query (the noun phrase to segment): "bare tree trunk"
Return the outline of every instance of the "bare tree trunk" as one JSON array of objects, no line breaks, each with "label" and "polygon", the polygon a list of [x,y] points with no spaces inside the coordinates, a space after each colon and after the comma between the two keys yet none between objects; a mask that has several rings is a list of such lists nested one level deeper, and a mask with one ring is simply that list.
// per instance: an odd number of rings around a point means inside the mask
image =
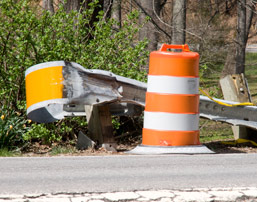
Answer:
[{"label": "bare tree trunk", "polygon": [[246,72],[245,71],[245,51],[249,33],[252,22],[253,14],[253,12],[255,8],[254,2],[251,0],[242,0],[237,2],[238,3],[237,7],[238,11],[238,16],[237,35],[237,43],[236,62],[236,71],[234,71],[238,74]]},{"label": "bare tree trunk", "polygon": [[51,11],[49,12],[54,13],[54,9],[53,0],[43,0],[43,8],[46,10]]},{"label": "bare tree trunk", "polygon": [[112,27],[115,29],[120,29],[121,27],[121,0],[104,0],[103,6],[104,16],[105,20],[107,20],[111,18],[115,20],[117,23],[118,24]]},{"label": "bare tree trunk", "polygon": [[221,78],[223,78],[227,76],[228,75],[232,74],[236,74],[235,69],[236,71],[236,46],[237,45],[233,44],[231,46],[230,44],[229,50],[227,54],[227,55],[224,67],[221,74]]},{"label": "bare tree trunk", "polygon": [[245,44],[247,44],[247,41],[249,36],[249,32],[252,24],[253,16],[255,10],[256,4],[253,0],[247,0],[246,3],[246,39]]},{"label": "bare tree trunk", "polygon": [[70,12],[71,10],[75,10],[79,11],[81,3],[81,0],[67,0],[65,4],[64,3],[64,8],[66,12]]},{"label": "bare tree trunk", "polygon": [[186,20],[186,0],[174,0],[173,3],[173,9],[172,28],[172,44],[184,44],[185,42],[185,38]]},{"label": "bare tree trunk", "polygon": [[251,25],[252,23],[253,14],[255,3],[251,0],[238,0],[237,3],[237,16],[236,43],[230,48],[226,61],[221,77],[224,77],[229,74],[240,74],[245,72],[245,50]]},{"label": "bare tree trunk", "polygon": [[236,49],[236,69],[235,73],[237,74],[244,73],[245,67],[245,55],[246,37],[246,0],[241,0],[237,2],[237,16],[238,14],[237,21],[237,26]]},{"label": "bare tree trunk", "polygon": [[118,26],[114,27],[118,29],[121,28],[121,0],[113,0],[112,6],[112,10],[111,17],[112,18],[116,21],[117,21],[117,25]]},{"label": "bare tree trunk", "polygon": [[[139,32],[139,39],[141,40],[148,39],[149,43],[147,48],[150,52],[156,50],[158,45],[159,33],[152,21],[148,21]],[[159,0],[140,0],[139,2],[141,6],[145,11],[144,13],[142,10],[139,18],[140,24],[143,24],[144,23],[147,16],[146,16],[145,12],[153,19],[157,18],[156,17],[155,14],[159,15],[160,13],[160,4]],[[154,6],[153,4],[154,2]]]},{"label": "bare tree trunk", "polygon": [[113,0],[104,0],[103,4],[103,8],[105,19],[106,20],[110,18],[111,16],[111,12],[112,8]]},{"label": "bare tree trunk", "polygon": [[[150,52],[157,50],[158,46],[159,34],[159,32],[154,22],[157,22],[157,18],[156,15],[160,16],[160,0],[141,0],[137,1],[141,9],[140,10],[139,23],[141,24],[145,23],[144,26],[140,29],[139,34],[139,40],[143,40],[147,38],[148,42],[147,50]],[[147,63],[142,69],[148,70],[149,62],[148,64],[149,60]],[[145,22],[147,16],[151,18],[146,24]]]}]

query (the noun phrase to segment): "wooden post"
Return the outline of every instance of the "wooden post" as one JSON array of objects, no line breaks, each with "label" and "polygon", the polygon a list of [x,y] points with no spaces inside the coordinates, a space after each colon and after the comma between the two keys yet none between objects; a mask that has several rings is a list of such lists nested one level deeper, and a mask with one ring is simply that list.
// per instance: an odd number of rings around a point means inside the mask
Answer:
[{"label": "wooden post", "polygon": [[86,118],[87,116],[89,134],[90,138],[98,144],[103,146],[106,150],[111,151],[116,151],[116,144],[114,139],[112,123],[111,115],[109,109],[109,105],[95,106],[91,106],[87,105],[85,106]]},{"label": "wooden post", "polygon": [[[225,100],[240,102],[251,102],[251,99],[246,79],[245,80],[244,74],[234,74],[232,75],[228,75],[220,80],[220,83],[223,94]],[[252,134],[253,130],[244,126],[232,126],[232,130],[234,135],[235,140],[240,139],[249,139],[250,131]]]}]

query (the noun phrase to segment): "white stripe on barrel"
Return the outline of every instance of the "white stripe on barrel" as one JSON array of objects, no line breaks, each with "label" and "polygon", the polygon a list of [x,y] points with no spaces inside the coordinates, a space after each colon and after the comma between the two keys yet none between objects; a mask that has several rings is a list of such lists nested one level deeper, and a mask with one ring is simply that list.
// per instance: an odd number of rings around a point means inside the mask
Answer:
[{"label": "white stripe on barrel", "polygon": [[145,111],[144,114],[144,128],[148,129],[157,130],[179,131],[191,131],[198,130],[199,120],[199,114],[177,114],[161,112],[151,112]]},{"label": "white stripe on barrel", "polygon": [[198,94],[199,84],[199,78],[195,77],[184,77],[164,76],[158,76],[148,75],[148,83],[147,92],[161,93],[174,94]]}]

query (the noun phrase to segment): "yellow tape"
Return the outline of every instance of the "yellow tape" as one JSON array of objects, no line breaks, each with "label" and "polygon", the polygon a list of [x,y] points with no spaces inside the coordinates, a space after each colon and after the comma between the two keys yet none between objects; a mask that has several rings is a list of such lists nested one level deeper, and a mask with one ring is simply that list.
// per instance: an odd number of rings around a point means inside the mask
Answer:
[{"label": "yellow tape", "polygon": [[249,102],[240,103],[236,104],[230,104],[219,101],[214,99],[207,93],[201,89],[199,88],[200,91],[206,96],[210,99],[218,104],[230,107],[243,106],[254,106],[254,104]]},{"label": "yellow tape", "polygon": [[222,144],[233,145],[245,143],[250,143],[254,146],[257,146],[257,143],[251,140],[243,139],[238,139],[234,141],[229,141],[227,142],[223,141],[221,142]]}]

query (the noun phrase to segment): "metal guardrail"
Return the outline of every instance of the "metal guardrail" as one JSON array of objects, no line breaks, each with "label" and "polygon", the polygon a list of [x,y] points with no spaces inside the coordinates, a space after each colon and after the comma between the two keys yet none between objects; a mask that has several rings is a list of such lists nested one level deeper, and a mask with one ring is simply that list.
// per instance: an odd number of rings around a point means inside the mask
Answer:
[{"label": "metal guardrail", "polygon": [[[145,101],[145,93],[147,88],[147,84],[139,81],[116,75],[110,72],[101,70],[88,70],[77,64],[65,62],[65,66],[63,68],[64,87],[63,91],[65,96],[61,102],[48,104],[41,103],[35,110],[28,112],[28,117],[34,121],[43,122],[52,122],[56,120],[64,118],[66,116],[86,116],[84,105],[104,105],[108,104],[110,107],[110,112],[115,115],[140,115],[144,109]],[[253,106],[247,106],[229,107],[220,105],[204,96],[200,96],[200,116],[212,120],[225,122],[234,125],[241,125],[257,129],[257,107]],[[231,104],[235,104],[236,102],[221,100],[223,102]]]},{"label": "metal guardrail", "polygon": [[[246,126],[255,129],[257,129],[257,107],[255,106],[241,106],[231,107],[225,106],[218,104],[215,102],[204,96],[200,96],[200,104],[199,108],[200,112],[200,117],[206,118],[215,121],[225,122],[234,125],[242,126]],[[228,101],[224,100],[216,99],[219,101],[221,101],[228,104],[237,104],[237,102]]]}]

